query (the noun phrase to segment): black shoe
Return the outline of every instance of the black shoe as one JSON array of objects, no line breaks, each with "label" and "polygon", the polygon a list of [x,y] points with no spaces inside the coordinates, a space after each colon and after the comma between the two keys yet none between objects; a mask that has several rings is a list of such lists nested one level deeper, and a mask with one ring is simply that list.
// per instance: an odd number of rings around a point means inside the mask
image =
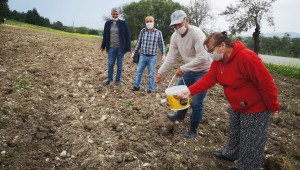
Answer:
[{"label": "black shoe", "polygon": [[230,170],[237,170],[239,169],[235,167],[231,167],[233,168],[230,168]]},{"label": "black shoe", "polygon": [[176,114],[167,114],[167,118],[171,121],[175,122],[176,121],[182,121],[185,119],[183,118],[177,117],[179,116],[175,113]]},{"label": "black shoe", "polygon": [[116,86],[120,86],[121,84],[121,82],[116,82],[115,84]]},{"label": "black shoe", "polygon": [[132,90],[131,88],[131,91],[140,91],[140,89],[134,86]]},{"label": "black shoe", "polygon": [[189,131],[184,134],[182,134],[182,137],[187,138],[193,138],[197,136],[197,131],[196,130],[192,130],[190,129]]},{"label": "black shoe", "polygon": [[219,158],[217,159],[222,159],[228,161],[235,161],[232,159],[228,158],[221,153],[223,152],[217,151],[216,151],[212,153],[214,157]]},{"label": "black shoe", "polygon": [[147,91],[148,95],[149,93],[153,93],[153,91],[149,90]]},{"label": "black shoe", "polygon": [[103,86],[108,86],[110,83],[110,81],[107,81],[103,83]]}]

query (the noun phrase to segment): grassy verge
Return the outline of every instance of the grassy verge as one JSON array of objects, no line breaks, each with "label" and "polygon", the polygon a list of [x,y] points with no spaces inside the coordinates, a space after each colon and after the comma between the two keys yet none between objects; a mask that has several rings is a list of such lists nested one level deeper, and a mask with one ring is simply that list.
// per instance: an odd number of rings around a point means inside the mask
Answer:
[{"label": "grassy verge", "polygon": [[297,79],[300,79],[300,66],[286,66],[274,64],[267,64],[265,63],[266,66],[271,73],[276,73],[280,75]]},{"label": "grassy verge", "polygon": [[100,36],[91,35],[87,34],[73,33],[66,32],[58,30],[57,30],[50,28],[39,26],[25,23],[16,21],[14,20],[7,20],[6,19],[5,24],[9,25],[22,27],[27,28],[41,30],[50,32],[57,33],[65,35],[71,35],[76,36],[85,37],[100,38]]}]

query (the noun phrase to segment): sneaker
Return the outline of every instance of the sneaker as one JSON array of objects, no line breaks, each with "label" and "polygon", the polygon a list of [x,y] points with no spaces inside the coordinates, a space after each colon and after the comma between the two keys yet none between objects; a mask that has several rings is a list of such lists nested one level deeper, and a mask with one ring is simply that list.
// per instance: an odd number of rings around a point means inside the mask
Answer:
[{"label": "sneaker", "polygon": [[116,82],[115,85],[117,86],[119,86],[123,83],[119,82]]},{"label": "sneaker", "polygon": [[139,91],[140,89],[134,86],[132,90],[131,88],[131,91]]},{"label": "sneaker", "polygon": [[107,81],[103,83],[103,86],[108,86],[110,83],[110,81]]},{"label": "sneaker", "polygon": [[148,90],[147,93],[150,94],[148,93],[153,93],[155,91]]},{"label": "sneaker", "polygon": [[230,168],[230,170],[237,170],[239,169],[235,167],[231,167],[233,168]]}]

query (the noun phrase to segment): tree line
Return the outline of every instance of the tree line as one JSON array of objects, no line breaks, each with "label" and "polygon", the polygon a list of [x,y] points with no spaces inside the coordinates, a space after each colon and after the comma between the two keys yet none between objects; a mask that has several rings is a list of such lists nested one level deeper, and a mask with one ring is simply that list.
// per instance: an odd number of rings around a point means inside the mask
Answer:
[{"label": "tree line", "polygon": [[17,21],[26,23],[54,29],[72,33],[90,34],[93,35],[98,35],[102,34],[98,30],[94,29],[90,29],[86,27],[82,27],[64,26],[62,22],[58,21],[51,23],[49,19],[40,15],[35,7],[31,10],[26,11],[28,12],[19,12],[15,10],[11,11],[8,6],[7,4],[8,0],[0,0],[0,19],[3,20],[3,18],[15,20]]},{"label": "tree line", "polygon": [[[217,15],[224,15],[230,26],[228,30],[232,35],[232,37],[236,37],[236,34],[247,31],[254,27],[255,31],[252,38],[242,39],[249,48],[254,50],[257,53],[295,57],[300,57],[299,50],[299,38],[297,39],[292,38],[288,35],[282,38],[276,37],[269,38],[267,37],[260,37],[260,24],[262,19],[265,18],[269,23],[269,25],[274,25],[271,9],[272,9],[272,4],[277,0],[242,0],[244,1],[228,5],[226,9]],[[164,41],[167,45],[174,30],[169,26],[171,13],[176,10],[180,9],[186,12],[189,18],[189,23],[196,26],[200,27],[207,35],[215,31],[214,29],[209,29],[210,23],[217,16],[213,11],[209,0],[190,0],[189,5],[185,6],[171,0],[141,0],[137,2],[133,2],[120,6],[122,19],[125,19],[129,27],[132,41],[138,38],[141,29],[145,27],[145,17],[149,15],[153,16],[155,19],[155,27],[163,32]],[[101,31],[85,28],[87,27],[76,27],[64,26],[62,22],[58,21],[51,23],[49,19],[41,16],[39,14],[35,8],[24,13],[25,12],[10,11],[7,4],[8,0],[0,0],[0,18],[6,17],[6,18],[37,25],[73,33],[75,32],[84,34],[101,35]],[[110,20],[110,14],[106,14],[109,15],[102,18],[105,20]],[[243,10],[247,12],[247,15],[239,13]]]},{"label": "tree line", "polygon": [[[300,58],[300,38],[293,38],[290,36],[291,35],[287,33],[281,38],[277,36],[269,37],[260,37],[260,53],[263,54],[278,56],[291,57],[296,58]],[[243,38],[243,40],[247,46],[248,48],[253,49],[254,47],[253,39],[249,38]]]},{"label": "tree line", "polygon": [[90,29],[86,27],[79,27],[67,26],[63,25],[63,23],[59,21],[54,21],[56,22],[51,23],[49,19],[44,17],[40,16],[37,10],[35,8],[31,10],[28,10],[26,13],[22,12],[22,13],[15,10],[13,11],[9,11],[7,18],[10,19],[14,20],[31,24],[41,26],[50,28],[67,32],[74,33],[88,34],[95,35],[100,35],[99,31],[94,29]]}]

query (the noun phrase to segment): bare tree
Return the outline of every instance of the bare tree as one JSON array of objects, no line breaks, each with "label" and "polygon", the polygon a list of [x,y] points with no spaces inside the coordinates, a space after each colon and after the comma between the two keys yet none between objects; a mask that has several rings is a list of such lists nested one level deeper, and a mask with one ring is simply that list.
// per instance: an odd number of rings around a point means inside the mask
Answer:
[{"label": "bare tree", "polygon": [[227,21],[229,21],[230,25],[231,25],[229,29],[230,29],[231,33],[234,34],[248,31],[250,29],[255,26],[255,32],[253,32],[254,46],[254,52],[258,54],[260,48],[259,45],[259,39],[261,22],[264,18],[268,23],[270,27],[275,25],[273,16],[272,15],[272,4],[277,0],[237,0],[234,5],[230,4],[230,5],[226,7],[225,11],[220,14],[220,15],[224,15]]},{"label": "bare tree", "polygon": [[190,3],[188,7],[187,7],[189,12],[188,17],[189,15],[190,23],[193,25],[195,25],[203,29],[204,29],[207,23],[214,19],[214,15],[213,15],[211,6],[208,1],[209,0],[190,0]]}]

